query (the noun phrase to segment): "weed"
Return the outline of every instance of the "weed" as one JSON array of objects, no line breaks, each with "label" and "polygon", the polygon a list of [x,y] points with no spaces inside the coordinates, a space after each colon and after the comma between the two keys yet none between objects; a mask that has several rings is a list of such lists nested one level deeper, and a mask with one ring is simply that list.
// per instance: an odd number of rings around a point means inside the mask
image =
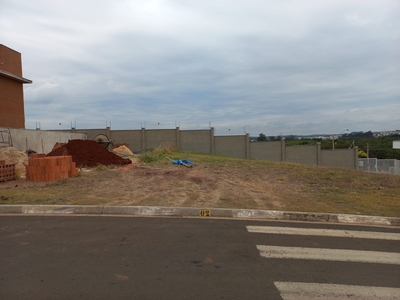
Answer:
[{"label": "weed", "polygon": [[157,157],[153,157],[155,156],[150,153],[146,152],[142,153],[144,154],[139,155],[139,161],[143,163],[151,163],[157,161]]},{"label": "weed", "polygon": [[138,158],[140,162],[145,163],[152,163],[161,161],[165,160],[165,157],[172,154],[180,152],[178,151],[180,150],[176,147],[171,147],[167,148],[161,147],[159,147],[152,151],[146,151],[141,154],[140,154]]},{"label": "weed", "polygon": [[95,171],[106,171],[108,168],[109,167],[101,164],[98,164],[97,166],[93,168]]}]

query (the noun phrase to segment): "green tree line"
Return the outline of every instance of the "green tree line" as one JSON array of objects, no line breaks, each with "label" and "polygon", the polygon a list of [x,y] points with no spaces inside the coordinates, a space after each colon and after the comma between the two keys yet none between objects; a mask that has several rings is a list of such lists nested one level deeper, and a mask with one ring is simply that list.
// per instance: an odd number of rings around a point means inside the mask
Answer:
[{"label": "green tree line", "polygon": [[[357,147],[364,152],[369,154],[369,158],[388,159],[395,159],[400,160],[400,149],[393,149],[393,140],[400,140],[400,135],[394,135],[374,138],[372,132],[368,132],[364,132],[348,134],[338,137],[334,141],[334,149],[347,149]],[[317,138],[299,139],[295,136],[285,136],[287,146],[306,145],[316,145],[319,141],[321,144],[321,149],[333,149],[332,140],[319,139]],[[281,140],[281,137],[266,138],[265,134],[260,134],[256,141],[274,141]]]}]

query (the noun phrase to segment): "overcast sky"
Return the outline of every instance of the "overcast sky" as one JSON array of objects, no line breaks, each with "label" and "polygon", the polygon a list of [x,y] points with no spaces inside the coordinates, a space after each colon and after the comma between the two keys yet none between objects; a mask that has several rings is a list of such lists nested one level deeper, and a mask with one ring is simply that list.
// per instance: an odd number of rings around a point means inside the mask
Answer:
[{"label": "overcast sky", "polygon": [[72,121],[79,128],[103,128],[111,123],[111,129],[172,128],[179,125],[182,130],[215,127],[217,135],[243,134],[248,131],[252,136],[324,133],[340,133],[347,129],[351,131],[379,131],[400,129],[400,0],[394,0],[245,0],[125,0],[0,0],[0,42],[22,54],[24,77],[33,80],[33,85],[24,85],[26,126],[33,129],[39,121],[42,129],[69,129]]}]

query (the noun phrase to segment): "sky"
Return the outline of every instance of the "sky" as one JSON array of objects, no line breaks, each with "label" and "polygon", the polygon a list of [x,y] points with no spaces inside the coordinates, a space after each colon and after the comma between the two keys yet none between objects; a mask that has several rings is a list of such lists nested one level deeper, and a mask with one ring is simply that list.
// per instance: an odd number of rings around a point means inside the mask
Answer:
[{"label": "sky", "polygon": [[202,0],[34,0],[0,0],[0,43],[22,53],[23,76],[34,82],[24,86],[26,128],[34,129],[39,123],[42,130],[71,128],[71,124],[79,129],[112,127],[110,129],[172,129],[178,126],[183,130],[215,128],[216,135],[241,135],[247,133],[254,137],[262,133],[268,136],[299,134],[336,134],[357,131],[383,131],[400,129],[400,0]]}]

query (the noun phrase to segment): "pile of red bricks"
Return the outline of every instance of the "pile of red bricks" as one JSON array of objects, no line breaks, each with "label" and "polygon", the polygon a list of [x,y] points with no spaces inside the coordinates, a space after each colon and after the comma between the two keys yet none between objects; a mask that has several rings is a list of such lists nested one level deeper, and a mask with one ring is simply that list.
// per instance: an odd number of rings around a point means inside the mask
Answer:
[{"label": "pile of red bricks", "polygon": [[33,181],[46,181],[50,182],[59,179],[64,179],[78,175],[78,170],[76,167],[76,163],[72,161],[72,156],[56,156],[48,157],[44,154],[32,154],[28,161],[28,166],[26,166],[26,180]]},{"label": "pile of red bricks", "polygon": [[7,164],[6,165],[5,160],[0,160],[0,182],[9,181],[9,180],[13,180],[16,178],[15,169],[15,164]]}]

